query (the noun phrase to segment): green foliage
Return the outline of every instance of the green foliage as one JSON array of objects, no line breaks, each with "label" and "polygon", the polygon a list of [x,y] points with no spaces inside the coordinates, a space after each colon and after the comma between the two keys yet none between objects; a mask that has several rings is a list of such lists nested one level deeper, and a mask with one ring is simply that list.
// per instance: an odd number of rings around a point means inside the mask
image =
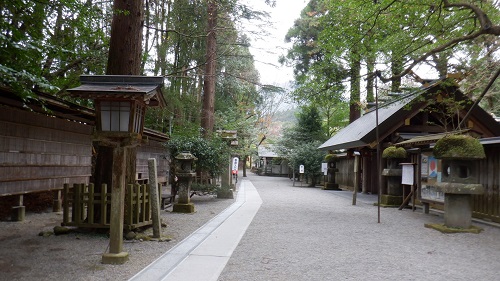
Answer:
[{"label": "green foliage", "polygon": [[[373,86],[373,74],[376,69],[381,77],[392,78],[383,81],[391,83],[390,91],[399,91],[404,86],[416,86],[416,82],[401,80],[401,76],[408,74],[408,70],[424,64],[433,67],[439,77],[443,77],[449,72],[457,72],[468,73],[462,84],[468,94],[479,94],[498,67],[498,51],[500,46],[497,33],[492,31],[498,27],[500,22],[500,11],[494,1],[438,1],[434,0],[406,1],[383,0],[377,1],[354,0],[348,1],[319,0],[311,0],[288,32],[286,39],[293,45],[282,62],[295,66],[295,72],[298,88],[293,94],[297,100],[325,105],[329,102],[335,104],[344,97],[351,97],[351,104],[357,101],[361,76],[360,65],[368,71],[366,95],[368,101],[372,100]],[[500,112],[498,105],[499,87],[494,87],[482,104],[492,111]],[[487,22],[486,26],[481,26],[479,15],[484,15]],[[349,94],[340,84],[351,82]]]},{"label": "green foliage", "polygon": [[321,164],[325,156],[325,152],[317,149],[322,142],[315,141],[314,142],[304,143],[298,145],[293,149],[288,158],[290,162],[291,168],[298,170],[299,165],[304,165],[304,174],[307,176],[312,178],[321,175]]},{"label": "green foliage", "polygon": [[77,85],[79,75],[85,73],[104,74],[107,38],[104,37],[103,19],[106,19],[106,10],[102,10],[100,4],[94,4],[88,1],[65,0],[63,1],[8,1],[0,7],[1,16],[0,23],[0,84],[11,88],[23,98],[37,98],[30,90],[41,90],[53,93]]},{"label": "green foliage", "polygon": [[299,103],[306,104],[312,104],[316,106],[321,114],[324,130],[329,136],[340,127],[345,126],[345,118],[337,115],[348,116],[348,107],[342,106],[346,103],[343,95],[344,87],[343,81],[347,78],[348,73],[340,61],[332,57],[326,55],[327,50],[319,45],[319,37],[324,27],[320,22],[324,12],[324,2],[315,0],[309,2],[302,12],[300,17],[288,31],[285,40],[292,43],[292,48],[288,50],[286,57],[281,57],[280,60],[283,64],[289,64],[294,66],[294,71],[296,87],[291,94],[294,100]]},{"label": "green foliage", "polygon": [[300,111],[297,117],[298,123],[294,130],[296,131],[297,135],[297,141],[300,142],[323,141],[327,138],[322,128],[321,119],[317,106],[311,105],[309,106],[302,106]]},{"label": "green foliage", "polygon": [[221,171],[221,167],[227,160],[229,156],[229,150],[226,144],[222,140],[218,138],[206,139],[199,137],[173,136],[166,144],[172,157],[174,157],[179,153],[183,151],[188,151],[198,159],[195,164],[197,170],[208,171],[213,176],[218,175]]},{"label": "green foliage", "polygon": [[288,159],[290,167],[297,170],[299,165],[304,165],[305,171],[305,175],[313,179],[317,176],[321,174],[321,165],[326,153],[318,149],[318,148],[326,137],[322,130],[318,110],[313,106],[303,106],[297,117],[298,121],[297,125],[284,131],[282,137],[274,147],[279,156]]},{"label": "green foliage", "polygon": [[485,152],[483,147],[479,140],[468,135],[447,135],[436,142],[436,143],[433,149],[433,153],[436,158],[446,159],[447,158],[472,159],[481,159],[486,158]]},{"label": "green foliage", "polygon": [[282,157],[287,158],[293,151],[296,147],[305,143],[320,142],[324,141],[327,138],[322,129],[322,128],[318,111],[315,106],[303,106],[297,116],[297,124],[290,128],[283,128],[283,132],[275,147],[277,153]]},{"label": "green foliage", "polygon": [[407,155],[406,150],[402,147],[401,147],[390,146],[383,150],[382,157],[385,158],[396,158],[403,159],[407,157]]}]

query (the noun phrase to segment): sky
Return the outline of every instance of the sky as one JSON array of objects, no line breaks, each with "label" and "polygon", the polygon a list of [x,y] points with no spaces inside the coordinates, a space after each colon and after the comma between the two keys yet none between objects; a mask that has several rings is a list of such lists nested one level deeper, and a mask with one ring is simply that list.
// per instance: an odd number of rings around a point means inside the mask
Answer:
[{"label": "sky", "polygon": [[272,7],[265,5],[264,0],[241,0],[255,9],[265,11],[269,13],[271,17],[270,21],[274,23],[274,26],[266,26],[266,32],[270,33],[263,38],[259,38],[249,35],[252,39],[251,44],[250,51],[254,57],[256,67],[260,74],[260,79],[262,84],[270,84],[278,86],[285,87],[288,82],[293,80],[293,69],[289,67],[281,66],[278,61],[280,55],[285,55],[287,48],[292,45],[284,43],[285,36],[289,28],[293,26],[294,21],[300,17],[300,13],[307,4],[309,0],[276,0],[276,6]]}]

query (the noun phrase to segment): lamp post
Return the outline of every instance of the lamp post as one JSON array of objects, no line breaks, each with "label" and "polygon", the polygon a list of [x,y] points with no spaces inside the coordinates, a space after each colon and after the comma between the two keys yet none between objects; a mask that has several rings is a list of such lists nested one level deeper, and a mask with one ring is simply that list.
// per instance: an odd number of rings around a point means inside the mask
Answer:
[{"label": "lamp post", "polygon": [[129,148],[141,145],[146,106],[164,106],[165,102],[161,89],[163,82],[163,77],[156,77],[121,75],[113,75],[91,76],[85,75],[80,77],[81,86],[67,90],[75,97],[94,99],[96,114],[96,132],[94,136],[100,145],[112,147],[113,151],[112,179],[111,186],[110,239],[109,253],[103,253],[102,262],[106,264],[124,264],[128,259],[128,253],[123,251],[124,201],[125,194],[126,158]]}]

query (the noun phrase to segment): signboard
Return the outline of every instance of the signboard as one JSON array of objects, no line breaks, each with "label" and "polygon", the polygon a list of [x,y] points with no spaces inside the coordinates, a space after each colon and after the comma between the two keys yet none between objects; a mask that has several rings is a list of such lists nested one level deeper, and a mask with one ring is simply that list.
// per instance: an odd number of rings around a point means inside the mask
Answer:
[{"label": "signboard", "polygon": [[421,199],[431,201],[444,203],[444,194],[440,189],[435,186],[429,185],[422,185],[421,188]]},{"label": "signboard", "polygon": [[304,165],[300,165],[299,168],[299,173],[303,174],[304,172]]},{"label": "signboard", "polygon": [[402,167],[402,184],[407,185],[414,185],[414,165],[411,163],[401,163]]},{"label": "signboard", "polygon": [[238,171],[239,159],[238,157],[234,157],[232,161],[232,171]]},{"label": "signboard", "polygon": [[326,176],[328,171],[328,163],[322,163],[321,169],[324,175]]}]

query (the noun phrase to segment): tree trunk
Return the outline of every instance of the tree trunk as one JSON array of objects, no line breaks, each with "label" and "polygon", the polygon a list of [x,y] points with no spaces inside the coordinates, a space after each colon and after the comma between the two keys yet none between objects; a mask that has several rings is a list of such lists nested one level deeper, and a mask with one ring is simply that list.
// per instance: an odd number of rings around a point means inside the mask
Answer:
[{"label": "tree trunk", "polygon": [[242,177],[247,177],[246,169],[247,163],[248,155],[244,155],[242,159],[242,168],[243,172]]},{"label": "tree trunk", "polygon": [[208,6],[207,10],[208,18],[208,25],[206,53],[206,64],[204,82],[204,92],[202,112],[201,125],[204,137],[209,137],[213,131],[214,125],[214,115],[215,93],[215,83],[216,79],[215,75],[216,65],[216,52],[217,46],[216,37],[217,15],[217,4],[215,0],[208,0]]},{"label": "tree trunk", "polygon": [[[393,55],[391,61],[391,71],[393,75],[396,75],[402,72],[403,72],[403,65],[401,60],[403,60],[400,58],[396,56],[398,55]],[[400,92],[401,84],[401,76],[397,78],[392,80],[391,87],[391,91],[395,93],[396,93]]]},{"label": "tree trunk", "polygon": [[[114,0],[114,4],[113,8],[114,14],[111,26],[111,34],[107,68],[106,75],[140,75],[141,67],[142,39],[143,9],[143,1],[133,0]],[[97,151],[94,178],[94,182],[99,189],[102,183],[106,183],[109,187],[113,186],[112,180],[112,169],[113,149],[108,147],[100,146],[95,150]],[[126,184],[135,183],[136,167],[136,148],[127,148],[126,155]]]},{"label": "tree trunk", "polygon": [[143,1],[137,0],[114,0],[113,8],[114,14],[111,26],[111,34],[107,68],[106,74],[110,75],[140,75],[141,66],[143,17],[144,11]]},{"label": "tree trunk", "polygon": [[350,76],[351,80],[350,85],[351,90],[350,91],[350,109],[349,122],[352,123],[361,116],[360,105],[359,107],[360,97],[360,77],[361,63],[358,55],[355,50],[351,55],[350,72]]},{"label": "tree trunk", "polygon": [[[374,88],[374,76],[368,76],[367,79],[367,84],[366,88],[367,96],[366,101],[369,102],[373,102],[375,101]],[[367,73],[373,73],[375,69],[375,54],[371,53],[369,53],[366,59],[367,61]]]}]

